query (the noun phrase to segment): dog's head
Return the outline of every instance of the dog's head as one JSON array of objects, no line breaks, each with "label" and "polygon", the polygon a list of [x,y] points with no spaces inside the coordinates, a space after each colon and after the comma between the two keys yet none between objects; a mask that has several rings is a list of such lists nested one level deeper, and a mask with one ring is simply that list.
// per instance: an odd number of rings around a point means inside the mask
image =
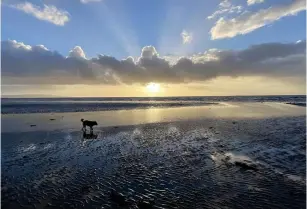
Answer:
[{"label": "dog's head", "polygon": [[85,120],[82,118],[81,121],[82,122]]}]

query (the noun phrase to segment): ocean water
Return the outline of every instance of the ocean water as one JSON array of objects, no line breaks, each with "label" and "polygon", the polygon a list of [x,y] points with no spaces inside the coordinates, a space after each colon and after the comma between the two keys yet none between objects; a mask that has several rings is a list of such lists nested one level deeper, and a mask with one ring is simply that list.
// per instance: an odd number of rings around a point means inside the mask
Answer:
[{"label": "ocean water", "polygon": [[129,98],[125,97],[103,98],[26,98],[1,98],[1,114],[11,114],[34,113],[65,112],[83,112],[92,111],[115,110],[161,107],[176,107],[191,106],[214,105],[223,102],[272,102],[291,103],[306,106],[306,95],[293,95],[291,96],[222,96],[214,97],[216,96],[194,97],[135,97]]}]

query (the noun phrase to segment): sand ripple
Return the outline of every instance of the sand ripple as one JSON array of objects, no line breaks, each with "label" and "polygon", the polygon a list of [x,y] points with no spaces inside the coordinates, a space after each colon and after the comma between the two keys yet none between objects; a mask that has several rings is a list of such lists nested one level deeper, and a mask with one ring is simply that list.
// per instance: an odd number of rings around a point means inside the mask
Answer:
[{"label": "sand ripple", "polygon": [[[305,123],[302,119],[293,118],[286,121],[271,120],[263,121],[240,121],[235,124],[230,121],[220,121],[224,128],[211,125],[200,125],[187,128],[183,125],[173,124],[152,125],[114,130],[112,129],[97,133],[97,139],[89,140],[83,140],[79,132],[49,132],[43,141],[32,140],[37,133],[22,133],[23,138],[28,138],[28,143],[20,141],[19,146],[13,142],[7,142],[13,137],[22,137],[16,134],[7,134],[3,136],[2,171],[2,208],[22,208],[26,207],[39,208],[305,208],[305,157],[304,148],[305,138],[304,133]],[[266,125],[271,128],[265,129]]]}]

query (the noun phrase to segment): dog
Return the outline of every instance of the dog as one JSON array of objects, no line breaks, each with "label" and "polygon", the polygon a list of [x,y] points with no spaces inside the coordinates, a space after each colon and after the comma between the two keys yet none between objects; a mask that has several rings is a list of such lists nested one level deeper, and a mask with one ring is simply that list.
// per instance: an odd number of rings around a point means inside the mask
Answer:
[{"label": "dog", "polygon": [[99,124],[95,121],[90,121],[82,119],[81,120],[83,126],[82,130],[85,131],[86,131],[86,126],[90,127],[90,131],[92,132],[93,130],[93,126],[98,125]]}]

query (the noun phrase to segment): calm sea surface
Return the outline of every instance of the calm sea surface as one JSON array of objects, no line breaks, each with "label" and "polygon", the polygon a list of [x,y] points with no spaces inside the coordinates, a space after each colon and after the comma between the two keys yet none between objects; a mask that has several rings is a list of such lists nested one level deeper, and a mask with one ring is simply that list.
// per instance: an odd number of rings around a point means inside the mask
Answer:
[{"label": "calm sea surface", "polygon": [[300,103],[305,105],[306,99],[305,95],[294,95],[290,96],[221,96],[217,97],[213,96],[199,97],[139,97],[129,98],[125,97],[103,98],[27,98],[29,99],[21,98],[1,98],[2,106],[1,114],[39,113],[60,112],[79,112],[96,111],[111,110],[134,109],[142,108],[163,107],[199,106],[202,105],[212,105],[224,102],[265,102]]}]

